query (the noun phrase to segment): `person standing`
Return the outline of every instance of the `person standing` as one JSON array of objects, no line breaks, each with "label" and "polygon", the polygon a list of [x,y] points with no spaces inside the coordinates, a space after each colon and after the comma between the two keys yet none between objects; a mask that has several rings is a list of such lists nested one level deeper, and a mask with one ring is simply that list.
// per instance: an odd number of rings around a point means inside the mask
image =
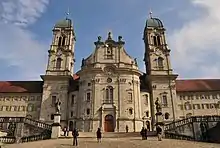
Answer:
[{"label": "person standing", "polygon": [[128,129],[129,131],[128,126],[128,125],[126,125],[126,133],[128,133]]},{"label": "person standing", "polygon": [[101,136],[102,138],[101,134],[102,136],[101,129],[99,127],[96,133],[97,137],[97,141],[98,143],[101,142]]},{"label": "person standing", "polygon": [[158,125],[157,124],[156,130],[158,138],[158,141],[162,141],[162,128]]},{"label": "person standing", "polygon": [[67,128],[67,138],[69,135],[69,125]]},{"label": "person standing", "polygon": [[64,131],[64,135],[66,138],[66,134],[67,130],[65,126],[63,130]]},{"label": "person standing", "polygon": [[77,140],[79,135],[78,131],[75,127],[72,132],[73,140],[73,146],[77,146],[78,144],[78,140]]}]

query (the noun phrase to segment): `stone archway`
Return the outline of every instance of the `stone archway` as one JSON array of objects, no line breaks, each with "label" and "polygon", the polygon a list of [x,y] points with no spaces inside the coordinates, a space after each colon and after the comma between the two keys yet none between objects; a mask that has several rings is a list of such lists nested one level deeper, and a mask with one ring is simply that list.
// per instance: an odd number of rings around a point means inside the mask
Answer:
[{"label": "stone archway", "polygon": [[107,115],[105,116],[104,127],[104,131],[107,132],[114,132],[114,117],[111,115]]}]

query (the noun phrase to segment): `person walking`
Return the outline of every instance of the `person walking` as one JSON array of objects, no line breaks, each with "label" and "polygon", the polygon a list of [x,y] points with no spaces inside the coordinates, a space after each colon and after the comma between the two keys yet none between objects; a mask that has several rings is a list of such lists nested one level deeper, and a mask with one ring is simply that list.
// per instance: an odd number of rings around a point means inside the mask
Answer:
[{"label": "person walking", "polygon": [[78,131],[75,127],[72,132],[73,140],[73,146],[77,146],[78,144],[78,140],[77,140],[79,135]]},{"label": "person walking", "polygon": [[102,138],[101,134],[102,136],[101,129],[99,127],[96,133],[97,137],[97,141],[98,143],[101,142],[101,136]]},{"label": "person walking", "polygon": [[141,137],[142,135],[142,140],[144,140],[146,136],[145,135],[145,128],[143,126],[142,129],[140,133]]},{"label": "person walking", "polygon": [[145,127],[144,130],[145,140],[147,140],[147,135],[148,137],[147,133],[147,129]]},{"label": "person walking", "polygon": [[156,130],[158,138],[158,141],[162,141],[162,128],[158,125],[157,124]]}]

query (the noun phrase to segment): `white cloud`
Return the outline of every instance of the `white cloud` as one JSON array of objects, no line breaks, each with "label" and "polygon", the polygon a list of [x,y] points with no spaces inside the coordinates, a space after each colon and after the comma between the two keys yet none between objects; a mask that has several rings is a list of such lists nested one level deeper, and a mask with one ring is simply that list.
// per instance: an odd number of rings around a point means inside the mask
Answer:
[{"label": "white cloud", "polygon": [[8,0],[4,0],[0,2],[0,14],[1,18],[0,27],[0,45],[1,50],[0,59],[1,59],[7,62],[8,66],[13,65],[19,67],[22,71],[21,77],[18,78],[25,80],[26,79],[34,79],[39,78],[39,74],[45,69],[46,65],[45,65],[47,57],[47,51],[49,47],[48,44],[43,43],[39,42],[35,39],[35,35],[26,28],[29,25],[33,24],[42,14],[45,10],[46,7],[49,2],[49,0]]},{"label": "white cloud", "polygon": [[[170,46],[172,50],[172,60],[175,68],[177,72],[183,71],[186,73],[196,73],[197,76],[207,78],[220,77],[220,66],[216,63],[220,63],[219,58],[213,59],[218,55],[220,56],[219,45],[220,47],[220,15],[219,17],[220,11],[219,7],[220,5],[220,0],[189,0],[193,6],[193,8],[203,14],[199,16],[197,14],[194,18],[193,14],[188,14],[191,20],[187,20],[181,28],[174,31],[169,37]],[[187,10],[184,11],[187,13]]]}]

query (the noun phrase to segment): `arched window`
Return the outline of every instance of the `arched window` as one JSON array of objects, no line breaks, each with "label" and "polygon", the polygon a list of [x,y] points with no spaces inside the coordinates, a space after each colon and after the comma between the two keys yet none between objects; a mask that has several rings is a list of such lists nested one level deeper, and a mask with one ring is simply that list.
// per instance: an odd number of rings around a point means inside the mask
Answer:
[{"label": "arched window", "polygon": [[62,42],[62,46],[66,45],[65,44],[65,42],[66,38],[64,37],[63,36]]},{"label": "arched window", "polygon": [[56,64],[56,68],[59,69],[61,68],[61,64],[62,60],[61,58],[57,58]]},{"label": "arched window", "polygon": [[113,91],[113,87],[112,86],[108,86],[106,89],[106,98],[105,102],[108,103],[113,103],[113,94],[114,96]]},{"label": "arched window", "polygon": [[183,105],[185,106],[185,110],[191,110],[192,109],[192,105],[188,102],[187,102]]},{"label": "arched window", "polygon": [[129,114],[132,115],[133,113],[133,109],[131,107],[129,110]]},{"label": "arched window", "polygon": [[90,113],[90,109],[87,109],[86,112],[87,115],[91,114]]},{"label": "arched window", "polygon": [[167,112],[165,114],[165,118],[166,120],[169,119],[170,114]]},{"label": "arched window", "polygon": [[62,38],[63,37],[59,37],[58,44],[58,46],[61,46]]},{"label": "arched window", "polygon": [[162,98],[162,100],[163,106],[167,107],[168,106],[167,95],[163,95]]},{"label": "arched window", "polygon": [[27,110],[28,112],[32,112],[34,109],[34,105],[32,104],[28,104]]},{"label": "arched window", "polygon": [[159,57],[157,61],[158,63],[158,67],[159,69],[163,69],[163,58],[161,57]]}]

